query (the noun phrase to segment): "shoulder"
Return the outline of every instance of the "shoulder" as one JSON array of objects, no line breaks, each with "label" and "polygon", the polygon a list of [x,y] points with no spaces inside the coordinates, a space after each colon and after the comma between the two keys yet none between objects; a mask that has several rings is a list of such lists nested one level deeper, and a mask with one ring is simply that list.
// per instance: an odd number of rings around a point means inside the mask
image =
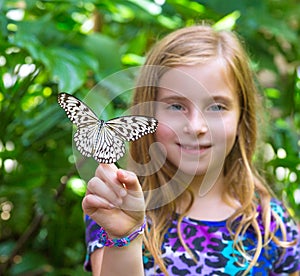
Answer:
[{"label": "shoulder", "polygon": [[280,245],[278,248],[280,257],[277,262],[275,272],[292,272],[300,270],[300,240],[299,227],[290,214],[287,207],[282,202],[277,199],[273,199],[270,201],[270,205],[272,213],[271,226],[271,231],[273,227],[273,229],[277,240],[276,244]]},{"label": "shoulder", "polygon": [[[270,230],[275,233],[275,236],[281,240],[291,241],[299,239],[299,228],[295,221],[292,217],[288,209],[283,202],[275,198],[272,198],[269,203],[270,211],[270,219],[271,217],[270,226]],[[263,233],[264,231],[263,214],[261,205],[258,205],[257,210],[258,214],[257,221]]]},{"label": "shoulder", "polygon": [[272,198],[270,202],[270,206],[272,211],[278,215],[282,220],[286,220],[290,218],[292,218],[291,217],[287,208],[283,203],[283,202],[275,198]]},{"label": "shoulder", "polygon": [[291,233],[293,239],[299,238],[299,228],[295,221],[292,217],[288,209],[283,203],[283,202],[278,200],[278,199],[273,198],[270,202],[270,206],[272,213],[272,218],[273,216],[276,221],[276,218],[280,220],[286,228],[287,234]]}]

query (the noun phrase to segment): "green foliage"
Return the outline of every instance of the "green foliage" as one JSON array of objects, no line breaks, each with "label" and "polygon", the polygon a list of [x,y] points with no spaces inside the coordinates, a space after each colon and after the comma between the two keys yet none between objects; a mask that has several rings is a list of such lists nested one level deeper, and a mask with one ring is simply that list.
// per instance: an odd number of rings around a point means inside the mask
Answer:
[{"label": "green foliage", "polygon": [[[60,1],[5,0],[0,3],[0,185],[0,275],[42,274],[57,275],[84,275],[82,268],[85,253],[84,236],[81,202],[84,190],[74,163],[71,135],[72,127],[56,100],[59,91],[74,93],[82,98],[100,81],[107,80],[103,83],[105,91],[122,89],[127,79],[105,77],[124,69],[142,64],[144,55],[157,39],[176,28],[197,23],[206,20],[215,23],[218,28],[233,28],[242,36],[249,51],[266,100],[264,114],[268,124],[264,125],[266,142],[257,156],[257,160],[278,195],[286,200],[295,216],[300,219],[300,195],[299,182],[300,176],[299,153],[300,108],[299,39],[300,6],[293,1],[266,0],[262,1],[232,1],[212,0],[194,1],[182,0],[156,1],[145,0],[115,1],[108,0]],[[104,116],[111,117],[121,112],[128,101],[127,96],[115,98],[112,107],[107,107]]]}]

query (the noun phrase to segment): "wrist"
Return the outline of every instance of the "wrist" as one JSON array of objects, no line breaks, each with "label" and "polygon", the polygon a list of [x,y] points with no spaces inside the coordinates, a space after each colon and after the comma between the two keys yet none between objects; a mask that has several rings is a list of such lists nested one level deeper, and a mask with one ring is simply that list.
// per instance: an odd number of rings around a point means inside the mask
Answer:
[{"label": "wrist", "polygon": [[146,227],[146,217],[145,217],[143,224],[126,236],[119,238],[110,238],[107,233],[102,226],[99,230],[98,236],[99,238],[99,243],[106,247],[115,247],[119,248],[122,247],[127,246],[133,241],[138,238],[138,237],[143,235],[145,227]]}]

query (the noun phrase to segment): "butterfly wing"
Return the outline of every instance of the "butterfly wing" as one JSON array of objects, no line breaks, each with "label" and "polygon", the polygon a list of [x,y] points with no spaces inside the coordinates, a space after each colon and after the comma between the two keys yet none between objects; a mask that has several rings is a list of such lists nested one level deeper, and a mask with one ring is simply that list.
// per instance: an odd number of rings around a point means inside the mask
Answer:
[{"label": "butterfly wing", "polygon": [[113,163],[120,159],[125,153],[125,148],[124,139],[112,130],[111,129],[107,127],[106,123],[105,122],[100,130],[97,140],[97,142],[96,149],[93,155],[94,159],[99,162],[102,163],[106,163],[108,164]]},{"label": "butterfly wing", "polygon": [[93,111],[81,101],[75,97],[66,93],[60,93],[58,96],[58,102],[60,105],[65,111],[68,117],[71,121],[73,123],[78,127],[86,127],[91,125],[93,126],[97,124],[99,120]]},{"label": "butterfly wing", "polygon": [[98,129],[98,125],[93,125],[95,126],[86,127],[82,127],[77,129],[74,135],[74,141],[77,148],[80,153],[84,156],[89,157],[93,154],[94,150],[94,138],[96,134]]},{"label": "butterfly wing", "polygon": [[77,98],[66,93],[60,93],[58,97],[58,101],[60,105],[65,111],[68,117],[78,128],[74,136],[74,141],[77,148],[81,154],[87,157],[93,156],[96,161],[103,163],[114,163],[125,154],[125,146],[124,141],[134,141],[147,134],[155,132],[158,122],[155,118],[144,116],[124,116],[109,120],[105,123],[103,120],[99,120],[92,110]]},{"label": "butterfly wing", "polygon": [[106,122],[107,127],[116,133],[124,139],[124,140],[129,141],[134,141],[138,139],[147,134],[155,132],[158,124],[158,122],[155,118],[151,117],[143,116],[122,116],[124,117],[120,117],[112,119]]},{"label": "butterfly wing", "polygon": [[77,148],[82,155],[89,157],[93,154],[94,150],[94,141],[97,134],[99,128],[103,121],[98,119],[94,112],[81,101],[75,97],[66,93],[60,93],[58,96],[58,102],[65,111],[68,117],[77,127],[77,129],[74,135],[74,141]]}]

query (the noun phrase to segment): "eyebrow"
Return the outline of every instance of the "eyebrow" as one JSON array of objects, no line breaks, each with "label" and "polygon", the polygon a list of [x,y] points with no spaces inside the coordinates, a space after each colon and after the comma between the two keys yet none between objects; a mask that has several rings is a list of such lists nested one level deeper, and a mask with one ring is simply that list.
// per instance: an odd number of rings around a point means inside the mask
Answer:
[{"label": "eyebrow", "polygon": [[171,96],[165,96],[159,99],[159,101],[168,101],[172,100],[176,101],[181,100],[185,100],[185,99],[189,100],[187,97],[181,96],[169,95]]},{"label": "eyebrow", "polygon": [[[234,98],[226,95],[211,95],[213,96],[203,97],[203,100],[208,100],[214,102],[219,102],[219,101],[228,103],[232,103],[234,102]],[[168,96],[164,96],[158,100],[161,101],[179,101],[186,100],[191,101],[190,99],[184,96],[170,95],[166,95]]]},{"label": "eyebrow", "polygon": [[211,98],[216,102],[221,101],[228,102],[226,103],[234,102],[235,99],[233,97],[225,95],[217,95],[213,96],[213,95],[209,98]]}]

